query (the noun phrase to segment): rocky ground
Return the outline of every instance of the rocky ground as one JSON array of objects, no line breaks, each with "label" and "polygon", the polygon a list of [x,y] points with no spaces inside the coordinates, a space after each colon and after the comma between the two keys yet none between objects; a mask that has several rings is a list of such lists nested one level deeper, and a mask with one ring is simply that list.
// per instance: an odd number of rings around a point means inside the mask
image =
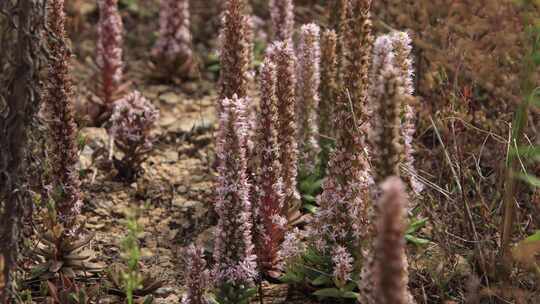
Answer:
[{"label": "rocky ground", "polygon": [[173,87],[158,85],[142,89],[143,94],[154,101],[160,110],[159,127],[155,134],[157,141],[153,150],[143,165],[144,172],[134,183],[116,182],[109,172],[99,170],[93,160],[96,151],[107,150],[109,140],[105,128],[85,128],[81,130],[81,135],[87,138],[87,144],[81,154],[81,169],[88,172],[83,182],[85,198],[84,214],[86,227],[96,233],[92,246],[95,251],[99,253],[98,258],[109,266],[121,261],[119,243],[126,233],[124,221],[128,214],[136,209],[140,209],[139,222],[145,229],[140,238],[140,245],[142,253],[141,263],[145,272],[153,274],[166,282],[157,292],[158,303],[177,303],[182,291],[182,248],[192,242],[197,241],[206,246],[211,246],[211,228],[214,217],[208,214],[212,204],[213,173],[211,169],[212,159],[213,134],[215,119],[213,108],[215,96],[209,96],[196,100],[175,91]]}]

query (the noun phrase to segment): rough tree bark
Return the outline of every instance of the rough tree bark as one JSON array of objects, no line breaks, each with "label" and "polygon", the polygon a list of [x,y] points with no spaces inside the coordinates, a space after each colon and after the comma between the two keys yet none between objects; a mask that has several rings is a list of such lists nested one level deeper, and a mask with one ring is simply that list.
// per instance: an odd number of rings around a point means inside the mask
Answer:
[{"label": "rough tree bark", "polygon": [[45,12],[45,0],[0,0],[0,124],[0,303],[9,303],[11,280],[10,272],[15,267],[18,250],[18,234],[23,205],[25,189],[25,165],[27,141],[27,131],[39,106],[41,89],[39,80],[43,59],[42,36],[44,32]]}]

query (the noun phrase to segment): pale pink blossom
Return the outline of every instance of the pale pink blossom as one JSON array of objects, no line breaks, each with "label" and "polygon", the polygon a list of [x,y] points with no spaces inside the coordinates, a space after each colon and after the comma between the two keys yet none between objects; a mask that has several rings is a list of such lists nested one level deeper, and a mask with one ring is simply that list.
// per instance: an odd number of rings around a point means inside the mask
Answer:
[{"label": "pale pink blossom", "polygon": [[342,288],[351,278],[351,274],[353,270],[354,259],[345,247],[340,246],[336,246],[332,253],[332,257],[333,269],[334,269],[333,274],[335,280]]},{"label": "pale pink blossom", "polygon": [[[416,118],[416,114],[412,105],[405,103],[402,106],[402,126],[401,131],[403,139],[404,159],[402,160],[407,172],[404,174],[409,185],[416,195],[423,191],[424,186],[417,178],[417,172],[414,165],[414,148],[412,143],[416,129],[415,122]],[[412,96],[415,92],[413,79],[414,75],[414,71],[412,55],[412,41],[409,35],[405,32],[394,31],[390,36],[393,46],[393,51],[395,55],[395,63],[403,80],[403,83],[406,94]]]},{"label": "pale pink blossom", "polygon": [[268,55],[276,66],[277,83],[276,84],[276,93],[278,113],[278,149],[280,154],[279,161],[282,166],[282,173],[283,191],[285,198],[284,208],[287,210],[298,206],[300,200],[300,196],[297,189],[297,170],[298,152],[296,114],[296,96],[295,92],[296,84],[296,58],[292,46],[292,42],[276,42],[271,45],[267,51]]},{"label": "pale pink blossom", "polygon": [[276,93],[276,65],[267,57],[262,65],[260,83],[261,97],[256,140],[257,161],[260,167],[256,174],[257,190],[255,194],[255,208],[257,212],[258,228],[257,252],[260,264],[264,271],[275,269],[278,251],[286,230],[287,222],[284,211],[284,199],[282,177],[282,167],[279,160],[278,129],[278,113]]},{"label": "pale pink blossom", "polygon": [[245,284],[252,283],[257,274],[256,269],[256,259],[252,237],[252,207],[249,198],[249,191],[250,187],[247,176],[247,164],[246,153],[248,124],[246,120],[246,112],[247,100],[233,95],[232,99],[224,98],[221,102],[222,109],[219,121],[219,128],[216,149],[216,153],[219,160],[217,194],[215,207],[218,219],[215,235],[214,258],[216,262],[215,267],[215,274],[217,281],[223,283],[227,282]]},{"label": "pale pink blossom", "polygon": [[153,104],[138,91],[134,91],[114,103],[113,112],[110,118],[110,126],[107,131],[124,152],[129,151],[132,153],[141,153],[152,149],[153,140],[151,132],[159,118],[159,112]]}]

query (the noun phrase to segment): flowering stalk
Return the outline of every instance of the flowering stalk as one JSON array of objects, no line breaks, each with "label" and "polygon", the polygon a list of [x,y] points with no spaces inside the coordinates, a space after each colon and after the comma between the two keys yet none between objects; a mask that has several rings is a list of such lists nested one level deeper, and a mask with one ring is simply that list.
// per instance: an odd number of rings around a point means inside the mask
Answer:
[{"label": "flowering stalk", "polygon": [[317,138],[318,136],[318,117],[317,117],[319,102],[320,70],[320,44],[319,40],[320,30],[319,25],[311,24],[301,26],[298,62],[299,64],[298,69],[299,73],[298,88],[297,118],[299,131],[299,142],[300,157],[299,161],[303,168],[311,172],[315,166],[320,150]]},{"label": "flowering stalk", "polygon": [[282,168],[279,159],[277,125],[278,121],[277,100],[275,95],[276,81],[276,67],[267,56],[261,68],[261,96],[257,146],[255,150],[259,152],[260,169],[257,175],[258,191],[256,208],[260,223],[260,231],[258,231],[257,252],[259,263],[263,271],[270,271],[275,269],[278,261],[277,255],[287,227],[287,220],[284,213],[284,198],[282,190]]},{"label": "flowering stalk", "polygon": [[292,39],[294,28],[294,7],[293,0],[269,0],[269,7],[271,18],[271,24],[273,39],[275,41],[292,41]]},{"label": "flowering stalk", "polygon": [[49,22],[49,27],[55,37],[49,40],[49,47],[52,57],[48,70],[47,92],[44,101],[49,117],[49,128],[51,135],[51,172],[53,191],[53,197],[57,213],[60,221],[68,231],[72,232],[76,224],[76,217],[80,212],[82,203],[80,189],[80,182],[77,168],[78,156],[76,139],[77,135],[77,129],[74,119],[74,109],[71,101],[72,95],[72,86],[69,71],[69,62],[71,54],[66,44],[64,0],[54,0],[51,4]]},{"label": "flowering stalk", "polygon": [[186,251],[186,283],[187,291],[182,299],[181,304],[208,304],[209,302],[204,295],[207,288],[210,282],[210,275],[208,270],[206,261],[204,259],[204,249],[191,244]]},{"label": "flowering stalk", "polygon": [[[367,108],[367,89],[369,85],[369,68],[371,61],[371,57],[374,38],[372,32],[372,26],[370,9],[372,0],[353,0],[349,5],[347,11],[348,15],[347,22],[343,25],[342,34],[343,61],[342,63],[343,85],[347,91],[344,97],[350,101],[354,110],[355,119],[364,126],[364,130],[369,128],[367,123],[369,120]],[[343,131],[350,133],[353,129]],[[342,135],[347,137],[347,134]]]},{"label": "flowering stalk", "polygon": [[379,204],[380,215],[377,228],[378,232],[377,238],[375,242],[375,266],[373,275],[374,281],[374,295],[375,303],[380,304],[413,304],[414,300],[408,289],[408,266],[405,248],[405,231],[406,227],[405,220],[406,210],[408,203],[408,197],[403,182],[397,177],[393,176],[388,178],[381,184],[382,194]]},{"label": "flowering stalk", "polygon": [[[337,54],[336,50],[337,42],[337,36],[335,30],[325,30],[321,36],[321,84],[320,89],[321,95],[319,109],[319,132],[327,137],[332,137],[335,130],[333,129],[334,117],[333,113],[338,91],[337,76]],[[321,144],[321,145],[324,150],[325,146]]]},{"label": "flowering stalk", "polygon": [[336,178],[341,182],[351,183],[351,186],[366,182],[368,166],[365,157],[366,144],[365,139],[370,119],[367,107],[367,99],[369,83],[369,70],[371,63],[373,43],[372,27],[370,17],[371,0],[357,0],[352,3],[347,3],[345,9],[348,17],[342,26],[340,39],[343,43],[341,56],[343,61],[340,73],[341,81],[344,91],[339,92],[338,100],[335,109],[336,114],[335,118],[336,124],[335,128],[339,131],[337,135],[337,146],[335,158],[344,157],[350,168],[342,172],[336,170]]},{"label": "flowering stalk", "polygon": [[[401,122],[402,126],[401,131],[403,150],[403,155],[401,161],[406,168],[407,173],[405,179],[415,194],[419,194],[423,189],[423,184],[418,181],[416,177],[416,172],[414,164],[414,149],[412,143],[413,137],[416,130],[415,125],[415,114],[413,106],[405,102],[401,106]],[[394,60],[400,76],[403,80],[404,89],[405,93],[411,97],[414,93],[414,89],[413,78],[414,74],[413,61],[411,57],[412,43],[410,36],[405,32],[393,32],[390,36],[395,56]]]},{"label": "flowering stalk", "polygon": [[327,177],[323,184],[323,192],[318,198],[320,209],[311,224],[311,235],[318,250],[329,253],[338,245],[346,248],[351,256],[355,256],[362,237],[368,233],[368,214],[369,188],[372,183],[370,168],[366,155],[365,135],[368,116],[366,102],[369,69],[372,45],[371,24],[369,17],[370,1],[357,0],[354,7],[357,14],[351,16],[352,20],[346,24],[342,34],[346,37],[343,53],[347,55],[343,59],[342,79],[348,91],[340,92],[335,109],[335,127],[338,131],[336,147],[330,157]]},{"label": "flowering stalk", "polygon": [[247,168],[246,149],[247,140],[246,99],[235,96],[230,99],[226,98],[221,101],[222,109],[220,117],[218,139],[216,151],[219,160],[216,211],[218,216],[214,252],[216,279],[218,283],[218,287],[232,284],[237,285],[250,285],[256,276],[256,258],[253,253],[252,232],[252,206],[248,198],[249,192],[249,185],[246,172]]},{"label": "flowering stalk", "polygon": [[[376,39],[373,51],[373,59],[371,73],[371,82],[369,94],[369,104],[374,112],[373,134],[370,139],[373,147],[373,161],[376,181],[381,182],[390,176],[399,174],[399,164],[403,159],[403,151],[404,125],[403,118],[404,106],[408,106],[405,102],[412,92],[411,67],[408,61],[408,53],[404,44],[396,45],[395,37],[384,35]],[[381,303],[394,303],[392,302],[377,302],[381,300],[376,292],[377,288],[376,276],[380,253],[371,246],[364,250],[363,254],[364,258],[360,281],[361,301],[368,304]],[[383,205],[373,207],[381,212],[373,212],[384,214]],[[378,189],[373,194],[373,199],[381,195]],[[372,238],[378,227],[372,227],[373,231],[368,238]],[[396,178],[390,178],[398,181],[402,185],[401,181]]]},{"label": "flowering stalk", "polygon": [[374,155],[373,162],[375,166],[375,180],[379,183],[388,177],[394,175],[399,176],[399,165],[402,154],[403,148],[401,144],[401,122],[400,117],[402,103],[405,97],[404,82],[395,66],[394,56],[392,42],[389,36],[380,36],[375,43],[372,76],[372,84],[370,90],[370,102],[374,112],[372,142],[374,149]]},{"label": "flowering stalk", "polygon": [[227,0],[222,22],[222,30],[220,36],[220,60],[221,64],[220,85],[220,99],[229,98],[236,94],[240,98],[246,97],[248,88],[250,59],[251,53],[250,49],[252,46],[249,39],[250,34],[249,23],[249,18],[245,13],[245,0]]},{"label": "flowering stalk", "polygon": [[157,58],[163,66],[170,70],[172,69],[182,75],[189,76],[194,64],[193,60],[192,39],[190,28],[190,13],[188,0],[160,0],[159,24],[160,26],[159,33],[159,37],[152,51],[153,56]]},{"label": "flowering stalk", "polygon": [[96,64],[100,71],[100,86],[98,94],[106,109],[109,115],[112,108],[112,104],[119,96],[121,89],[123,73],[122,48],[123,23],[117,7],[117,0],[98,0],[99,10],[99,19],[97,28],[98,34],[98,39],[96,49]]},{"label": "flowering stalk", "polygon": [[297,170],[298,148],[296,132],[297,128],[295,118],[296,105],[295,92],[296,82],[295,73],[296,59],[290,42],[275,42],[269,49],[269,54],[276,66],[277,81],[276,88],[276,93],[278,108],[278,149],[280,154],[279,159],[283,169],[282,171],[283,189],[285,202],[284,207],[286,211],[298,207],[300,200],[300,196],[297,189]]}]

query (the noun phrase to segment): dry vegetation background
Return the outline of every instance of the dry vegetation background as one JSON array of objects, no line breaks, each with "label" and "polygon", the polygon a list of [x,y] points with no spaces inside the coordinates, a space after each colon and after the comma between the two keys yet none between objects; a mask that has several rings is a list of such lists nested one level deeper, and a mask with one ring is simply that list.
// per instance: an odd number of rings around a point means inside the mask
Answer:
[{"label": "dry vegetation background", "polygon": [[[427,218],[427,224],[416,236],[431,241],[425,245],[408,245],[411,289],[419,303],[464,303],[468,293],[478,294],[484,303],[540,303],[539,275],[527,265],[516,265],[511,272],[511,281],[501,280],[502,262],[498,251],[500,246],[505,166],[513,116],[522,99],[523,63],[529,47],[524,37],[523,19],[536,12],[522,10],[514,1],[498,0],[374,0],[373,20],[377,33],[383,33],[392,29],[407,30],[412,37],[416,72],[415,81],[418,99],[415,107],[419,114],[415,138],[417,170],[427,189],[411,212],[413,218]],[[97,232],[91,247],[101,254],[94,259],[110,266],[118,262],[120,252],[118,241],[127,233],[120,219],[126,218],[133,206],[142,206],[140,221],[144,228],[141,239],[143,269],[167,282],[157,293],[157,303],[178,303],[183,286],[181,249],[195,240],[210,247],[216,218],[211,206],[213,202],[215,113],[217,69],[216,51],[220,0],[191,0],[194,51],[201,71],[192,80],[173,83],[163,83],[148,77],[149,50],[156,39],[158,4],[153,0],[120,0],[120,9],[125,25],[125,58],[127,79],[160,109],[161,116],[155,134],[159,140],[143,166],[144,174],[131,184],[111,181],[111,173],[97,167],[96,152],[108,148],[108,135],[103,128],[85,127],[80,132],[88,140],[80,156],[83,179],[84,203],[83,216],[88,228]],[[67,2],[68,32],[73,50],[75,101],[90,99],[91,63],[94,53],[98,12],[94,1],[73,0]],[[516,193],[517,216],[512,243],[516,243],[540,228],[540,193],[521,183]],[[296,24],[315,21],[324,26],[331,19],[328,1],[296,0]],[[253,13],[262,20],[257,25],[256,59],[260,61],[266,38],[268,14],[266,0],[252,0]],[[529,119],[526,140],[532,145],[537,143],[538,114],[533,108]],[[532,173],[540,173],[533,164],[526,168]]]}]

